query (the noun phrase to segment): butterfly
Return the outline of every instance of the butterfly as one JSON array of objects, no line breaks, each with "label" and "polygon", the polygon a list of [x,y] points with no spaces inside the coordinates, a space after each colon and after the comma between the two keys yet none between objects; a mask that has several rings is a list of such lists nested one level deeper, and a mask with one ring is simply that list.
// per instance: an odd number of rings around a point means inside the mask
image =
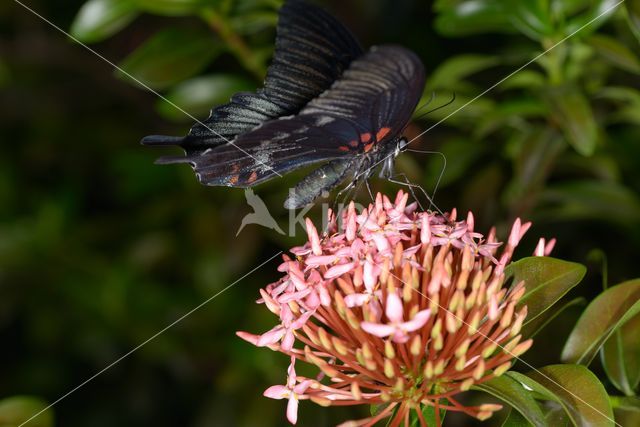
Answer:
[{"label": "butterfly", "polygon": [[154,135],[142,138],[142,145],[177,145],[184,149],[185,155],[158,158],[157,164],[187,163],[191,165],[199,181],[205,185],[247,188],[309,165],[320,165],[295,186],[284,204],[286,209],[296,209],[312,203],[316,198],[348,181],[367,180],[381,163],[380,176],[390,178],[393,174],[394,158],[409,144],[402,134],[421,96],[425,82],[425,71],[420,59],[408,49],[395,45],[374,46],[365,52],[348,29],[323,9],[299,0],[287,0],[280,10],[276,34],[275,51],[263,87],[255,92],[236,93],[228,103],[214,108],[206,120],[196,123],[185,137]]}]

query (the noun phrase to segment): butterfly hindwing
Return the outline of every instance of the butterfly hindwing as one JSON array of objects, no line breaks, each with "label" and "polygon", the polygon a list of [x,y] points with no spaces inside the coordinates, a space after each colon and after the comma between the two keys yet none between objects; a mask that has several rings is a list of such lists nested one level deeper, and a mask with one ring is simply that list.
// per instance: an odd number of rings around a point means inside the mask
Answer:
[{"label": "butterfly hindwing", "polygon": [[350,67],[331,89],[312,101],[296,115],[267,122],[254,130],[238,136],[232,145],[221,145],[205,152],[183,158],[192,164],[201,182],[208,185],[222,185],[242,187],[255,185],[273,177],[313,163],[360,155],[369,151],[377,144],[382,144],[393,139],[402,131],[421,95],[424,82],[424,71],[418,58],[408,50],[395,46],[382,46],[372,50],[353,62]]}]

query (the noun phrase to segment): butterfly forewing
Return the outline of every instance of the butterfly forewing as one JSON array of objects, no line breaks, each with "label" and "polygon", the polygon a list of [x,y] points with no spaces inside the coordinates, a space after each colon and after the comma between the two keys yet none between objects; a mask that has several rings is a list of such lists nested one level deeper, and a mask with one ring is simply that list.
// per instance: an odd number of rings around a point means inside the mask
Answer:
[{"label": "butterfly forewing", "polygon": [[[295,114],[311,100],[330,87],[348,66],[351,61],[362,54],[362,50],[357,41],[345,27],[325,11],[315,6],[299,1],[287,1],[280,10],[273,62],[268,69],[264,88],[254,93],[241,93],[234,95],[229,103],[213,109],[209,118],[193,126],[188,135],[180,140],[170,139],[160,136],[150,136],[143,139],[142,143],[148,145],[179,145],[185,149],[187,156],[204,152],[205,150],[230,142],[238,135],[249,131],[270,120],[287,115]],[[186,157],[182,162],[190,162]],[[174,163],[178,160],[172,157]]]}]

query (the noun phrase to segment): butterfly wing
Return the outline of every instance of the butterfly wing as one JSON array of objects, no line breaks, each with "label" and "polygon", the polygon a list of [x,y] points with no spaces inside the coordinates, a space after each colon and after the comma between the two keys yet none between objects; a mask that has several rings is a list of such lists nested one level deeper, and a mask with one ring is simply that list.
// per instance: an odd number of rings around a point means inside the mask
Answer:
[{"label": "butterfly wing", "polygon": [[264,87],[255,93],[244,92],[234,95],[229,103],[213,109],[209,118],[193,126],[185,138],[154,136],[145,137],[141,142],[146,145],[178,145],[185,149],[187,157],[224,144],[268,121],[280,117],[298,113],[309,101],[328,89],[349,65],[352,60],[360,56],[363,52],[356,39],[342,24],[322,9],[300,1],[290,0],[285,3],[279,12],[275,50],[273,60],[267,71]]},{"label": "butterfly wing", "polygon": [[415,54],[399,46],[382,46],[373,48],[359,59],[355,60],[339,80],[327,91],[307,104],[297,115],[267,122],[254,130],[238,136],[232,146],[228,144],[216,147],[205,152],[168,160],[172,162],[191,162],[202,184],[241,187],[251,186],[309,164],[366,153],[378,144],[383,144],[396,138],[406,125],[421,96],[425,78],[422,64]]}]

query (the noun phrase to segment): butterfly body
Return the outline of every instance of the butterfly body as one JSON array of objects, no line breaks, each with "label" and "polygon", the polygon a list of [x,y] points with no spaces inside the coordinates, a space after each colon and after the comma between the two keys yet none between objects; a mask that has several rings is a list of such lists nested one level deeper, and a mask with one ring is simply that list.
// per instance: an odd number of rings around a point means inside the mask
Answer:
[{"label": "butterfly body", "polygon": [[388,45],[373,47],[364,53],[347,29],[321,9],[299,1],[287,1],[281,10],[274,59],[267,73],[265,88],[253,93],[235,94],[230,103],[214,109],[208,119],[193,126],[185,138],[154,136],[146,137],[142,142],[147,145],[180,145],[186,152],[185,156],[160,158],[159,163],[190,163],[200,182],[207,185],[250,187],[308,165],[323,163],[298,184],[285,204],[286,208],[297,208],[312,202],[325,191],[329,191],[349,179],[367,179],[380,162],[387,177],[393,166],[393,159],[403,148],[401,135],[422,93],[425,78],[423,65],[415,54],[400,46]]}]

